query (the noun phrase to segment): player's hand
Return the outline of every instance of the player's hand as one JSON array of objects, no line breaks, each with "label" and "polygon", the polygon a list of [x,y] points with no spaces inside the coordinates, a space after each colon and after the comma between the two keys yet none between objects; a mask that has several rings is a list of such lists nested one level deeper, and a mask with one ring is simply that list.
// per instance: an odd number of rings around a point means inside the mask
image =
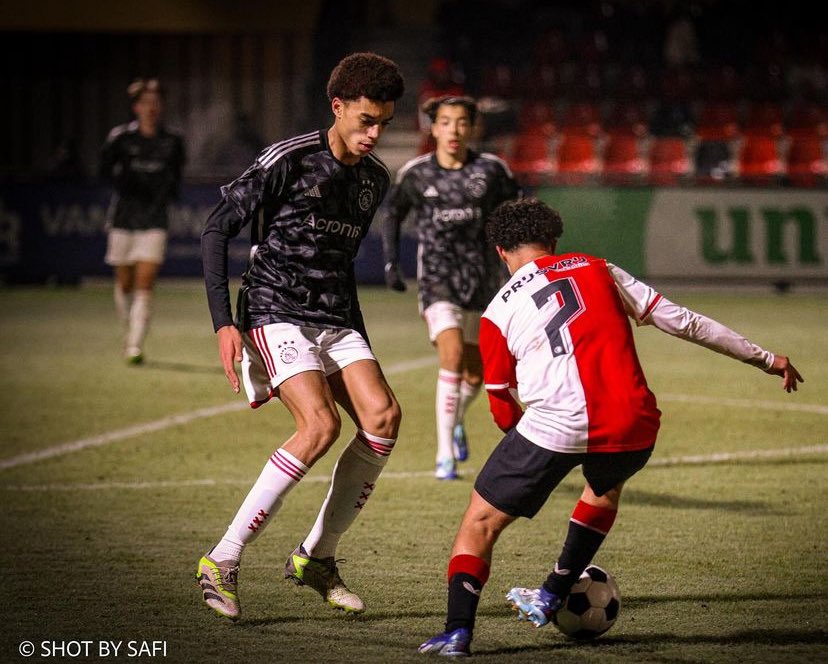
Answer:
[{"label": "player's hand", "polygon": [[393,261],[387,263],[384,269],[386,286],[391,289],[400,292],[406,291],[406,285],[403,278],[402,272],[398,263]]},{"label": "player's hand", "polygon": [[793,366],[788,357],[780,355],[775,355],[774,361],[772,365],[766,372],[772,375],[782,376],[783,380],[783,386],[786,392],[797,391],[797,382],[805,382],[798,370]]},{"label": "player's hand", "polygon": [[238,375],[234,364],[242,361],[242,339],[239,331],[234,325],[228,325],[220,328],[217,332],[219,348],[219,353],[226,377],[234,392],[238,393],[240,389],[240,384]]}]

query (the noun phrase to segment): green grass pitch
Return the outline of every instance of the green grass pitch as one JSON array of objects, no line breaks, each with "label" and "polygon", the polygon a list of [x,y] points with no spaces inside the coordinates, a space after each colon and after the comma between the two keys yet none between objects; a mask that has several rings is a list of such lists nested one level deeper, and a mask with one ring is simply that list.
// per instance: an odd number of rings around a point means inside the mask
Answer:
[{"label": "green grass pitch", "polygon": [[[363,287],[361,296],[372,343],[405,412],[400,439],[374,495],[340,547],[342,577],[366,600],[367,613],[354,619],[331,611],[314,592],[282,580],[283,561],[310,528],[327,488],[326,482],[342,440],[290,495],[269,528],[245,553],[240,578],[243,620],[233,625],[203,607],[193,576],[198,558],[219,538],[267,458],[291,432],[290,418],[278,402],[251,412],[228,387],[220,369],[202,287],[199,283],[161,282],[144,367],[125,367],[108,284],[91,283],[77,289],[26,288],[0,291],[0,375],[2,379],[0,469],[2,587],[0,661],[96,661],[100,640],[123,642],[117,659],[127,659],[127,643],[164,643],[154,658],[172,662],[416,662],[416,646],[441,628],[445,609],[445,571],[451,543],[478,468],[499,438],[483,396],[466,419],[472,451],[461,481],[442,483],[433,480],[433,406],[436,365],[411,289],[404,295]],[[538,584],[554,561],[582,482],[577,470],[566,479],[534,521],[521,520],[506,532],[496,548],[491,578],[482,596],[473,650],[480,662],[828,662],[828,346],[826,342],[828,299],[824,294],[704,293],[664,289],[667,296],[730,325],[765,347],[789,353],[807,380],[797,395],[785,394],[778,379],[645,327],[636,332],[641,360],[665,416],[652,463],[628,483],[617,523],[595,561],[616,575],[622,594],[622,609],[613,630],[589,645],[567,641],[552,627],[537,630],[516,621],[502,597],[510,586]],[[89,656],[55,658],[55,644],[91,641]],[[36,648],[32,658],[20,655],[24,640]],[[219,415],[196,411],[225,408]]]}]

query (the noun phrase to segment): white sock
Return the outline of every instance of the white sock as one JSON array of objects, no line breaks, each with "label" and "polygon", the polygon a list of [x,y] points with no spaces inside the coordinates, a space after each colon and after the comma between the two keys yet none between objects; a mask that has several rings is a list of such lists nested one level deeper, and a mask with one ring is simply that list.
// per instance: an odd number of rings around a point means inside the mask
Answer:
[{"label": "white sock", "polygon": [[459,400],[457,411],[456,423],[463,423],[465,415],[469,406],[477,396],[481,388],[481,384],[472,385],[464,380],[460,384]]},{"label": "white sock", "polygon": [[148,290],[136,290],[134,296],[133,302],[129,312],[129,324],[126,342],[127,353],[134,349],[141,350],[149,325],[151,310],[152,291]]},{"label": "white sock", "polygon": [[281,448],[276,450],[267,463],[242,504],[223,538],[211,553],[211,557],[216,561],[229,560],[238,562],[245,546],[255,540],[278,511],[286,494],[300,481],[309,468],[288,452]]},{"label": "white sock", "polygon": [[114,301],[117,315],[123,326],[127,328],[129,324],[129,314],[132,303],[132,292],[128,292],[124,291],[120,284],[116,282],[114,288]]},{"label": "white sock", "polygon": [[440,368],[438,376],[436,395],[437,461],[448,458],[453,458],[452,437],[454,427],[457,421],[458,405],[460,398],[460,392],[461,374]]},{"label": "white sock", "polygon": [[338,542],[361,511],[374,489],[377,480],[397,440],[382,438],[358,429],[356,434],[339,458],[333,471],[330,489],[318,515],[317,520],[303,543],[304,550],[315,558],[323,558],[335,555]]}]

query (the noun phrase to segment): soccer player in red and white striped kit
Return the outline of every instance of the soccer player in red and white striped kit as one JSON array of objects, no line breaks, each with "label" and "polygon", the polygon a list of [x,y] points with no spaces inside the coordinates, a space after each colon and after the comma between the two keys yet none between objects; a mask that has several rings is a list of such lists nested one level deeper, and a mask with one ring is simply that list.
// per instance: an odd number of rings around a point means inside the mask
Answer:
[{"label": "soccer player in red and white striped kit", "polygon": [[477,605],[490,568],[493,546],[501,532],[518,517],[533,517],[568,472],[580,464],[587,483],[570,519],[568,534],[553,570],[539,588],[512,588],[506,596],[521,618],[541,627],[550,621],[598,550],[615,521],[624,482],[645,466],[653,450],[661,417],[638,360],[629,319],[705,347],[782,377],[785,391],[795,391],[802,378],[787,357],[766,351],[718,322],[676,304],[606,260],[578,252],[556,255],[554,250],[564,227],[559,214],[535,198],[501,204],[487,221],[486,234],[512,275],[484,312],[479,332],[486,388],[495,422],[506,434],[481,470],[453,546],[448,572],[449,594],[445,631],[423,643],[418,650],[424,654],[469,655]]}]

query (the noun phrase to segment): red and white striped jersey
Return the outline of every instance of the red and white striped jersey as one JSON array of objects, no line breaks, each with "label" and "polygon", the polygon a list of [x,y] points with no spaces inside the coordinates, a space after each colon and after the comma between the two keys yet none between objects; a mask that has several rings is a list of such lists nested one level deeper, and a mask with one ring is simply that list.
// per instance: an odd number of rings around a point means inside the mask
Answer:
[{"label": "red and white striped jersey", "polygon": [[[520,434],[541,447],[564,453],[633,451],[646,448],[655,443],[661,417],[653,393],[649,390],[635,348],[630,318],[638,325],[653,324],[661,330],[763,368],[771,367],[773,355],[753,344],[725,326],[667,300],[650,287],[604,259],[573,253],[554,256],[544,256],[521,267],[493,299],[481,318],[480,347],[484,368],[484,379],[495,421],[505,431],[516,425]],[[522,413],[513,391],[527,409]]]}]

